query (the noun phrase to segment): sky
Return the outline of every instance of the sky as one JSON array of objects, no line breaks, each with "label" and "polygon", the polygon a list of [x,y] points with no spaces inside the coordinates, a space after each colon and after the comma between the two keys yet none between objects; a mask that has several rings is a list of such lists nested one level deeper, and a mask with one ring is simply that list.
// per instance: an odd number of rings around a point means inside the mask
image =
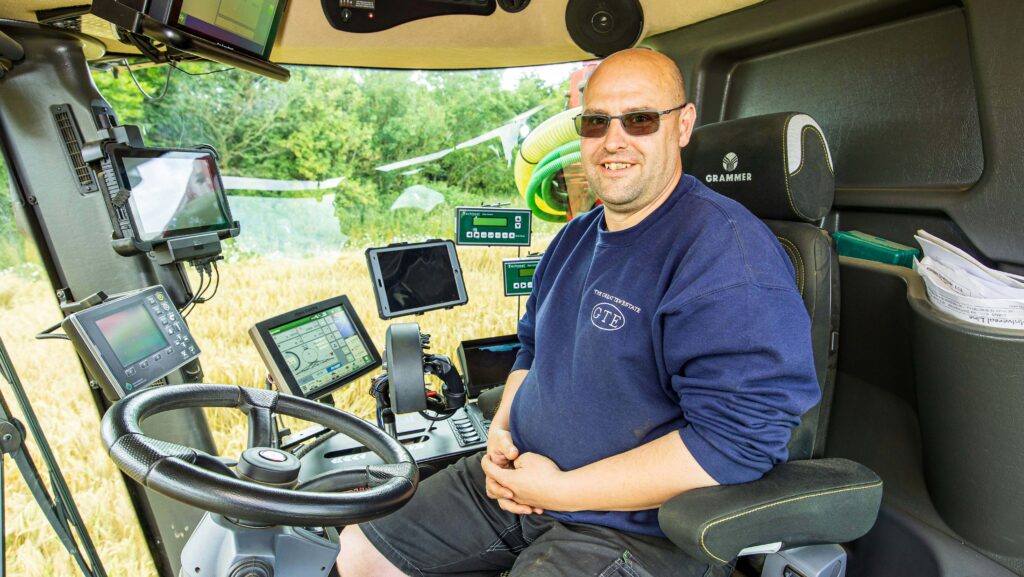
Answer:
[{"label": "sky", "polygon": [[567,80],[572,72],[581,67],[581,63],[569,63],[567,64],[558,64],[541,66],[514,68],[506,69],[503,74],[502,83],[502,88],[506,90],[512,89],[521,77],[534,70],[543,80],[546,84],[556,86]]}]

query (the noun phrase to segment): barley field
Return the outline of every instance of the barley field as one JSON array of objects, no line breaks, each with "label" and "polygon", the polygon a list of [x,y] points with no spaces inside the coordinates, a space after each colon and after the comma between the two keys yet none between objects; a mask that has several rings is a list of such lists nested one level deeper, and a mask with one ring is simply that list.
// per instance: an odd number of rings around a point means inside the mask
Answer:
[{"label": "barley field", "polygon": [[[99,435],[99,418],[72,346],[64,341],[36,341],[32,336],[61,318],[49,282],[22,274],[0,273],[0,332],[107,571],[110,576],[155,576],[155,570],[119,473],[107,457]],[[196,308],[187,320],[201,349],[206,382],[262,387],[267,372],[248,336],[247,329],[257,321],[339,294],[348,294],[377,347],[381,351],[388,322],[378,319],[362,251],[350,250],[330,256],[298,260],[248,259],[232,263],[220,263],[220,289],[215,299]],[[432,352],[454,356],[460,340],[515,332],[518,299],[502,296],[500,259],[516,256],[516,249],[464,247],[459,251],[470,303],[450,311],[436,311],[394,322],[416,321],[432,338]],[[4,493],[8,576],[75,576],[80,572],[53,534],[12,461],[5,459]],[[207,414],[220,454],[235,458],[245,446],[245,418],[237,411],[213,408]],[[367,394],[368,376],[334,394],[339,407],[369,419],[373,413],[373,399]],[[15,404],[7,382],[0,382],[9,404]],[[530,250],[539,250],[549,239],[539,239]],[[30,449],[38,466],[42,466],[34,447]],[[17,406],[11,409],[20,418]]]}]

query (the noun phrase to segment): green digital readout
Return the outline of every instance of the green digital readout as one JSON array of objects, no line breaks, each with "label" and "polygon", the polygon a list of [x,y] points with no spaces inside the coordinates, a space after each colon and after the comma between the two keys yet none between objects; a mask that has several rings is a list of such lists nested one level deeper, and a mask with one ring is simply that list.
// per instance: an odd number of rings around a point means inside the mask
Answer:
[{"label": "green digital readout", "polygon": [[473,226],[498,227],[506,227],[508,224],[508,219],[506,218],[477,216],[473,218]]},{"label": "green digital readout", "polygon": [[496,246],[529,246],[531,241],[531,228],[532,214],[530,209],[520,208],[486,207],[455,207],[455,241],[459,245]]},{"label": "green digital readout", "polygon": [[532,257],[503,259],[503,273],[504,295],[509,296],[527,296],[531,294],[533,288],[535,275],[540,259],[539,257],[531,256]]}]

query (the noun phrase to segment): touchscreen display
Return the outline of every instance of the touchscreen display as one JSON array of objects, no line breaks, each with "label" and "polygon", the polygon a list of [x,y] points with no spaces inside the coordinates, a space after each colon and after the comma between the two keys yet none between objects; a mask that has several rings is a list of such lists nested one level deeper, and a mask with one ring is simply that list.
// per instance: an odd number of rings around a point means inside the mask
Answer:
[{"label": "touchscreen display", "polygon": [[373,356],[342,306],[337,306],[268,330],[271,338],[283,357],[288,370],[305,396],[311,399],[319,391],[374,364]]},{"label": "touchscreen display", "polygon": [[498,343],[476,346],[464,346],[463,352],[464,368],[469,385],[468,393],[471,398],[479,395],[482,391],[505,383],[516,359],[518,352],[522,346],[518,339],[511,342]]},{"label": "touchscreen display", "polygon": [[181,151],[168,151],[154,157],[124,156],[120,158],[131,194],[131,202],[136,221],[136,231],[140,240],[148,242],[181,235],[227,229],[231,225],[225,205],[215,162],[212,156],[205,153]]},{"label": "touchscreen display", "polygon": [[96,325],[110,346],[122,366],[127,367],[170,346],[156,322],[146,309],[144,303],[140,303],[95,321]]},{"label": "touchscreen display", "polygon": [[197,33],[264,58],[268,57],[279,15],[279,8],[284,0],[182,0],[176,23],[178,27]]},{"label": "touchscreen display", "polygon": [[447,243],[436,245],[381,251],[377,254],[381,278],[391,316],[401,315],[404,311],[423,310],[460,301],[459,290]]}]

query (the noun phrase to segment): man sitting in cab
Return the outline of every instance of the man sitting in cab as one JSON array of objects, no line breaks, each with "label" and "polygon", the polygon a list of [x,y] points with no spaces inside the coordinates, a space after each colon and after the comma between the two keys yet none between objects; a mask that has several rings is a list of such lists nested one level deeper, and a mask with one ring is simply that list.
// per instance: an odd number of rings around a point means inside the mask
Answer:
[{"label": "man sitting in cab", "polygon": [[813,364],[808,315],[795,285],[792,264],[770,230],[741,205],[716,193],[682,170],[680,149],[688,144],[695,119],[695,106],[686,103],[682,75],[673,60],[652,50],[632,49],[614,54],[599,65],[585,86],[583,114],[577,119],[587,180],[604,205],[572,220],[555,236],[536,271],[534,289],[518,328],[523,346],[507,382],[500,408],[491,423],[486,454],[468,457],[426,480],[408,505],[392,515],[342,531],[339,567],[342,577],[493,575],[511,569],[511,576],[704,576],[716,570],[681,553],[658,527],[657,508],[672,497],[694,488],[753,481],[787,458],[786,444],[801,415],[817,403],[820,395]]}]

